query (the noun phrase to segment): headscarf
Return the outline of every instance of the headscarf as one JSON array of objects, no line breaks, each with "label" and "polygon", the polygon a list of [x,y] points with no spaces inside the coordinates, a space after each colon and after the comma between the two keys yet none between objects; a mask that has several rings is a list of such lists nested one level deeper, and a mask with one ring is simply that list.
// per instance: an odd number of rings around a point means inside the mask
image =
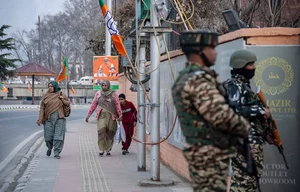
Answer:
[{"label": "headscarf", "polygon": [[108,97],[110,97],[114,92],[114,91],[110,89],[110,82],[107,80],[103,80],[101,83],[101,87],[102,85],[102,84],[106,84],[106,86],[107,90],[103,90],[103,89],[102,87],[101,94],[102,94]]},{"label": "headscarf", "polygon": [[48,83],[48,85],[51,84],[52,85],[54,89],[54,93],[55,93],[61,90],[61,89],[56,81],[50,81],[52,82]]},{"label": "headscarf", "polygon": [[107,88],[107,90],[101,90],[101,95],[98,100],[98,105],[102,108],[107,110],[116,117],[118,117],[118,112],[117,114],[116,106],[114,102],[114,98],[113,96],[115,92],[116,91],[111,90],[110,87],[110,82],[108,80],[104,80],[101,82],[101,86],[102,84],[106,84]]},{"label": "headscarf", "polygon": [[58,111],[63,105],[62,101],[59,99],[60,93],[61,88],[59,87],[57,82],[56,81],[52,81],[48,83],[48,85],[50,84],[53,86],[54,92],[51,92],[47,91],[44,95],[42,99],[42,101],[45,105],[43,116],[43,121],[47,120],[53,112]]}]

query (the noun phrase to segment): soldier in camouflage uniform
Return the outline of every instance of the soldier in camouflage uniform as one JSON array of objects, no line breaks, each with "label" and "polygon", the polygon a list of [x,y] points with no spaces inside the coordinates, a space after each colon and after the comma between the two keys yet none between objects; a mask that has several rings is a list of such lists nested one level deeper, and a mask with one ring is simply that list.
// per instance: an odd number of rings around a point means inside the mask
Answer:
[{"label": "soldier in camouflage uniform", "polygon": [[[232,77],[223,83],[228,95],[229,105],[239,114],[243,115],[251,124],[249,139],[250,145],[251,143],[254,162],[257,168],[257,174],[258,178],[261,176],[263,167],[263,149],[264,139],[262,135],[266,127],[267,126],[263,123],[265,118],[266,120],[270,115],[269,109],[265,109],[259,99],[255,92],[252,91],[249,80],[254,77],[255,67],[256,55],[250,51],[244,50],[240,50],[233,53],[230,59],[230,66],[234,69],[231,71]],[[247,172],[244,155],[240,153],[238,153],[237,157],[232,159],[232,163],[233,175],[231,179],[231,183],[230,192],[255,192],[257,187],[257,181],[254,175],[249,175]]]},{"label": "soldier in camouflage uniform", "polygon": [[189,165],[189,170],[195,192],[222,192],[226,191],[226,181],[228,173],[228,167],[229,159],[236,156],[236,138],[247,138],[250,126],[247,120],[237,114],[225,103],[224,92],[221,85],[217,79],[217,73],[209,67],[215,64],[216,52],[214,49],[218,42],[218,34],[214,32],[200,30],[181,32],[180,41],[182,51],[186,54],[188,61],[184,70],[179,73],[179,75],[172,88],[172,93],[173,99],[178,115],[183,135],[185,136],[186,142],[183,151],[183,153]]}]

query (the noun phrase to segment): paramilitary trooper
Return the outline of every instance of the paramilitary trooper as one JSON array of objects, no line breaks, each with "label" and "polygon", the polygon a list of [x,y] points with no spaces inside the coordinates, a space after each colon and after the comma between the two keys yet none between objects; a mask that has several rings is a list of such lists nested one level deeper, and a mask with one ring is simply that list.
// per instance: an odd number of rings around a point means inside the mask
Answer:
[{"label": "paramilitary trooper", "polygon": [[179,75],[172,88],[172,93],[173,99],[178,115],[182,131],[186,141],[183,151],[183,153],[189,165],[189,170],[193,185],[194,192],[222,192],[226,191],[226,181],[228,173],[228,167],[229,159],[235,156],[237,151],[236,147],[235,138],[247,138],[250,126],[247,120],[235,113],[226,102],[222,86],[217,79],[217,73],[208,67],[213,66],[216,58],[216,53],[215,48],[218,43],[218,33],[202,30],[181,32],[180,39],[181,47],[187,58],[186,68],[179,73]]},{"label": "paramilitary trooper", "polygon": [[242,153],[238,153],[237,157],[232,159],[232,166],[233,172],[231,182],[230,191],[235,192],[255,192],[257,187],[257,182],[262,173],[263,163],[263,143],[264,145],[263,131],[267,128],[264,119],[270,118],[270,109],[264,108],[257,95],[251,88],[250,81],[255,75],[255,62],[257,59],[255,54],[246,50],[240,50],[233,53],[230,59],[230,67],[232,67],[231,78],[224,82],[223,84],[226,90],[228,96],[229,104],[235,111],[237,113],[244,116],[251,124],[249,139],[249,142],[252,147],[253,159],[257,169],[256,175],[249,175],[247,172],[244,155]]}]

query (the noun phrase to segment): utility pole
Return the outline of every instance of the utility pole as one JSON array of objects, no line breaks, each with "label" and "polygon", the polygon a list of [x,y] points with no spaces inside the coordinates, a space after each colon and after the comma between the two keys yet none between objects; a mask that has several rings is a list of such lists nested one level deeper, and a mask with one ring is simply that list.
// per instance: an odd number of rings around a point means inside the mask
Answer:
[{"label": "utility pole", "polygon": [[39,54],[39,65],[41,65],[41,31],[40,27],[41,29],[40,16],[38,16],[38,28],[39,40],[38,44]]},{"label": "utility pole", "polygon": [[[151,89],[150,94],[151,102],[150,106],[151,116],[151,134],[150,141],[153,143],[160,141],[160,67],[159,69],[160,60],[159,47],[156,40],[158,37],[156,32],[151,34],[150,40],[150,44],[151,56],[150,55],[151,65],[150,70],[154,72],[151,73]],[[155,181],[160,181],[160,144],[151,146],[151,179]],[[151,23],[153,28],[158,27],[158,23],[157,12],[155,8],[155,1],[150,1],[152,2],[151,7]]]},{"label": "utility pole", "polygon": [[[138,41],[139,37],[139,28],[138,24],[139,16],[139,0],[135,0],[135,41],[137,53],[139,52],[136,63],[137,65],[138,71],[140,71],[140,81],[144,80],[146,75],[142,74],[145,68],[146,53],[145,46],[141,44],[139,48],[140,41]],[[138,140],[145,142],[146,140],[146,134],[145,113],[145,95],[139,81],[137,83],[137,95],[138,101],[137,99],[138,107]],[[138,159],[138,171],[146,171],[146,145],[142,143],[138,143],[138,149],[137,153]]]},{"label": "utility pole", "polygon": [[[139,16],[139,0],[135,0],[135,5],[136,19],[135,23],[136,41],[136,49],[138,54],[139,52],[137,59],[137,68],[140,73],[139,76],[142,82],[145,78],[145,64],[146,60],[145,51],[145,44],[143,41],[139,41],[139,28],[138,24]],[[146,133],[145,112],[145,95],[139,81],[137,83],[137,95],[138,101],[137,99],[138,107],[138,140],[145,142],[146,140]],[[146,171],[146,145],[141,143],[138,143],[138,150],[137,154],[138,158],[138,166],[137,170],[140,171]]]},{"label": "utility pole", "polygon": [[[141,141],[145,142],[146,140],[146,129],[145,110],[146,105],[145,102],[145,94],[140,84],[140,82],[139,81],[137,85],[138,103],[138,139]],[[139,53],[140,51],[139,61],[140,81],[143,81],[145,78],[145,73],[146,53],[146,45],[144,41],[141,41],[140,48]],[[139,143],[138,144],[138,171],[146,171],[146,148],[145,144]]]},{"label": "utility pole", "polygon": [[[106,32],[105,47],[105,54],[106,56],[110,56],[111,54],[111,36],[107,27],[104,28],[106,28]],[[109,10],[113,10],[111,9],[112,7],[112,0],[106,0],[106,3]],[[106,26],[106,23],[105,24]]]}]

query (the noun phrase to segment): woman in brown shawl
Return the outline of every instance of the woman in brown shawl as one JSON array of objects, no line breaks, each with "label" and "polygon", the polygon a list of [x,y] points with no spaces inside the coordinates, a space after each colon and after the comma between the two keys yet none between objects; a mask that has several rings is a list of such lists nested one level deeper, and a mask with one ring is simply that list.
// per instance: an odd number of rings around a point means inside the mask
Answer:
[{"label": "woman in brown shawl", "polygon": [[52,148],[54,148],[54,157],[60,160],[60,154],[63,148],[65,135],[66,125],[66,121],[63,109],[63,105],[70,105],[68,98],[65,94],[60,95],[61,93],[60,88],[57,82],[51,81],[48,85],[48,91],[43,96],[40,105],[39,120],[38,118],[37,124],[40,126],[42,123],[44,126],[44,136],[46,144],[48,148],[46,155],[49,156],[51,155]]},{"label": "woman in brown shawl", "polygon": [[121,108],[117,94],[112,90],[110,88],[110,82],[107,80],[103,80],[101,83],[102,90],[97,92],[91,105],[86,118],[85,121],[88,122],[89,118],[97,107],[96,120],[97,118],[98,140],[98,146],[100,151],[99,155],[102,156],[106,150],[107,156],[111,155],[110,152],[113,146],[114,140],[114,136],[116,132],[117,128],[117,120],[121,120],[122,114]]}]

